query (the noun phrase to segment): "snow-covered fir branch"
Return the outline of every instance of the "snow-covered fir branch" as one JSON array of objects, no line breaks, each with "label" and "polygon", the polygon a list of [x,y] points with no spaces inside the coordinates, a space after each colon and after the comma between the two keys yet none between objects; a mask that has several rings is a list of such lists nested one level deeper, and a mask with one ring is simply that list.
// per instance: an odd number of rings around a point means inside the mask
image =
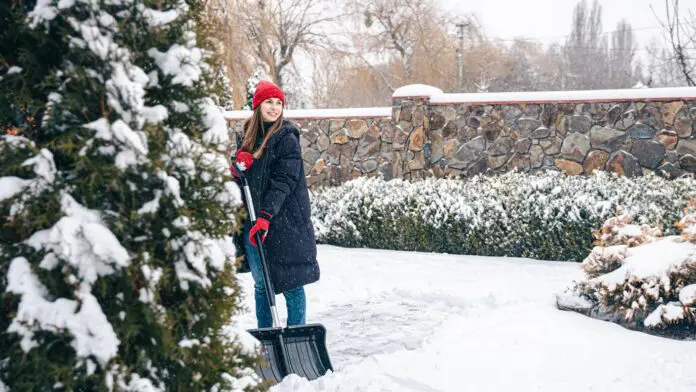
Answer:
[{"label": "snow-covered fir branch", "polygon": [[[40,391],[67,384],[79,389],[161,391],[183,384],[202,390],[230,390],[240,383],[251,389],[259,382],[253,375],[255,348],[249,348],[242,331],[222,329],[238,307],[234,276],[235,250],[230,234],[238,228],[237,210],[242,206],[240,189],[230,178],[225,152],[229,139],[226,122],[207,89],[216,74],[206,62],[211,54],[201,46],[194,20],[202,5],[197,1],[170,0],[154,3],[137,0],[38,0],[32,10],[17,9],[12,22],[20,37],[37,36],[57,50],[52,63],[40,68],[27,63],[3,75],[0,93],[12,100],[12,107],[25,111],[0,120],[0,124],[18,122],[19,136],[0,136],[0,219],[14,229],[1,234],[0,293],[8,311],[0,317],[10,328],[0,338],[11,358],[25,357],[29,360],[3,362],[0,374],[6,383],[20,382]],[[22,94],[4,90],[12,84],[22,86],[42,85],[41,91],[29,89]],[[62,363],[48,366],[47,347],[55,351]],[[199,340],[202,345],[168,345],[183,339]],[[21,69],[34,69],[45,74],[28,74]],[[26,51],[26,39],[17,42]],[[17,84],[18,78],[36,77]]]}]

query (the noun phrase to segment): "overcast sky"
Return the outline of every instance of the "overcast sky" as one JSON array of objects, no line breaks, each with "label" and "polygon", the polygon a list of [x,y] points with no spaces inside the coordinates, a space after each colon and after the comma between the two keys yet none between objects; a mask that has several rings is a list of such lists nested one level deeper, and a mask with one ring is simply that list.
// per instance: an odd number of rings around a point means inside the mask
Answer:
[{"label": "overcast sky", "polygon": [[[466,13],[474,12],[489,38],[511,39],[517,36],[528,38],[535,38],[544,43],[562,40],[570,31],[573,9],[579,0],[467,0],[463,1],[449,0],[440,0],[445,9],[455,10]],[[602,7],[604,28],[605,32],[614,30],[618,21],[626,18],[635,31],[640,46],[646,46],[652,37],[659,37],[659,23],[650,7],[652,5],[659,16],[664,18],[665,0],[599,0]],[[681,9],[696,12],[696,0],[680,0]],[[592,0],[587,0],[590,5]]]}]

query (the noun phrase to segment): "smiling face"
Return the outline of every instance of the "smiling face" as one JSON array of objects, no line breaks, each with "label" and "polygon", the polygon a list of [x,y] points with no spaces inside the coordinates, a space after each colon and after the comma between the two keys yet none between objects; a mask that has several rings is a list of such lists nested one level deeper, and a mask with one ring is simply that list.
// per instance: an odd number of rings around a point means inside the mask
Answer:
[{"label": "smiling face", "polygon": [[269,122],[274,122],[279,118],[282,113],[283,109],[283,103],[280,99],[276,98],[270,98],[263,101],[260,105],[261,114],[263,120]]}]

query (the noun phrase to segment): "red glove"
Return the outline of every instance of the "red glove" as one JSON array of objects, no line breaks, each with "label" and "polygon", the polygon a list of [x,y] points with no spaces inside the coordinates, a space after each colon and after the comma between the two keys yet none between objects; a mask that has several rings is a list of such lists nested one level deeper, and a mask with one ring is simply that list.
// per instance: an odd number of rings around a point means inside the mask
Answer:
[{"label": "red glove", "polygon": [[249,233],[249,240],[253,246],[257,246],[256,235],[258,232],[261,236],[262,242],[265,242],[266,236],[269,230],[270,222],[266,219],[262,217],[258,217],[254,225],[251,229]]},{"label": "red glove", "polygon": [[[241,171],[246,171],[250,169],[254,161],[253,155],[247,151],[238,150],[236,156],[235,162]],[[240,176],[235,167],[235,165],[230,165],[230,171],[234,177],[239,178]]]}]

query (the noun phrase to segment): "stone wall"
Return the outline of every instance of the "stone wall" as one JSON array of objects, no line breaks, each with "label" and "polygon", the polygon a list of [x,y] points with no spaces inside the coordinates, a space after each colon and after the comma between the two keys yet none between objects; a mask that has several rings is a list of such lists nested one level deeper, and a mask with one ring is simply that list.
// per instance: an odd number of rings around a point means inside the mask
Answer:
[{"label": "stone wall", "polygon": [[501,172],[515,169],[523,171],[546,170],[561,170],[569,174],[591,173],[595,169],[612,171],[629,176],[639,175],[649,170],[657,170],[673,176],[696,171],[696,142],[692,131],[696,108],[696,102],[679,100],[662,102],[614,102],[476,105],[467,104],[435,105],[430,107],[430,125],[431,153],[428,159],[435,173],[472,175],[484,172]]},{"label": "stone wall", "polygon": [[[296,124],[301,131],[301,145],[305,171],[309,186],[322,185],[335,185],[360,176],[381,174],[392,179],[392,162],[394,158],[392,144],[396,129],[390,116],[380,115],[357,116],[349,113],[343,118],[298,118],[291,113],[286,117]],[[244,119],[232,119],[228,121],[231,130],[240,133]],[[379,108],[381,112],[389,111],[389,108]],[[317,117],[326,115],[319,113]]]},{"label": "stone wall", "polygon": [[[287,117],[301,128],[304,163],[310,186],[338,184],[359,176],[380,175],[387,179],[396,178],[453,177],[518,170],[526,172],[541,170],[557,170],[576,175],[599,170],[613,171],[630,177],[652,171],[672,177],[696,172],[696,135],[693,130],[696,113],[696,88],[628,90],[598,92],[458,94],[442,94],[429,87],[428,94],[413,94],[418,89],[408,88],[401,94],[395,93],[392,108],[376,108],[372,116],[352,116],[350,112],[341,117],[328,118],[320,111],[304,112],[316,118],[298,117],[288,110]],[[232,129],[241,129],[241,120],[228,117]]]}]

